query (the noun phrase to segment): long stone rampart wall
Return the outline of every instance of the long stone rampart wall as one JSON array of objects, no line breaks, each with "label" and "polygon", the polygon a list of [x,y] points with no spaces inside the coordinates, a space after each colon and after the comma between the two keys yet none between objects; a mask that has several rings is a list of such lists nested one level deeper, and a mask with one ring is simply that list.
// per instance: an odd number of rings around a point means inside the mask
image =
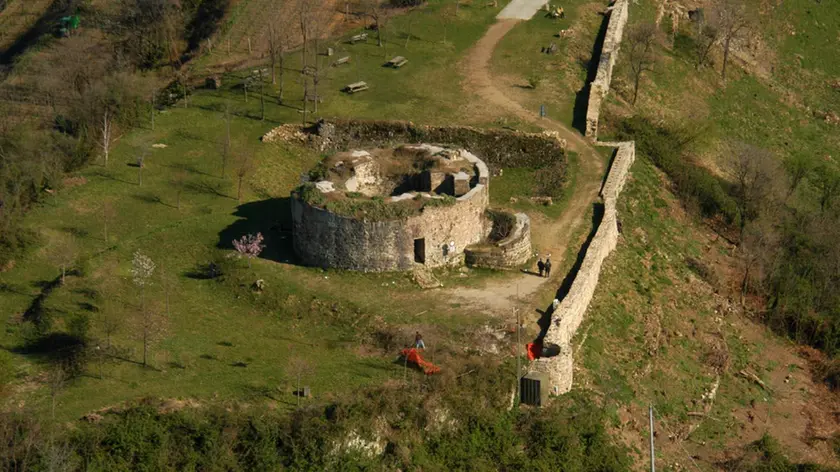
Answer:
[{"label": "long stone rampart wall", "polygon": [[568,292],[552,315],[552,321],[544,339],[544,344],[558,344],[561,349],[561,354],[555,357],[538,359],[532,369],[549,373],[554,394],[566,393],[571,389],[573,378],[573,362],[571,346],[571,340],[582,322],[584,315],[595,292],[603,262],[616,247],[618,239],[617,214],[616,206],[618,198],[635,157],[635,145],[632,141],[619,145],[607,178],[601,192],[604,208],[603,216],[586,252],[582,263]]},{"label": "long stone rampart wall", "polygon": [[610,16],[596,77],[591,86],[587,113],[586,136],[595,140],[596,145],[616,148],[613,161],[600,193],[603,204],[603,216],[588,247],[581,265],[568,292],[551,315],[551,322],[543,340],[544,344],[555,344],[560,346],[560,354],[554,357],[537,359],[531,367],[534,371],[548,372],[553,394],[557,395],[569,392],[573,383],[573,354],[571,342],[581,323],[596,290],[602,265],[611,252],[616,248],[619,234],[617,220],[617,202],[635,158],[635,142],[597,142],[597,135],[601,104],[609,90],[611,79],[629,12],[628,0],[617,0],[611,8]]},{"label": "long stone rampart wall", "polygon": [[611,8],[609,21],[602,49],[595,79],[590,85],[589,99],[587,109],[585,135],[596,138],[601,107],[601,103],[609,91],[614,66],[617,59],[625,26],[629,15],[629,0],[617,0]]}]

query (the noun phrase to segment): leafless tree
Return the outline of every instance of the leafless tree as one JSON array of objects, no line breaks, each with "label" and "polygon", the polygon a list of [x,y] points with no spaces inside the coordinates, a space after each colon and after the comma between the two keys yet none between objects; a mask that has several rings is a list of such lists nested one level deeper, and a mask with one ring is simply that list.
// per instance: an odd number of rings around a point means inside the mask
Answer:
[{"label": "leafless tree", "polygon": [[383,40],[384,30],[386,26],[386,20],[385,7],[383,4],[382,0],[362,0],[362,10],[364,14],[373,21],[374,27],[377,32],[377,45],[381,48],[383,45]]},{"label": "leafless tree", "polygon": [[148,354],[152,346],[160,340],[167,333],[168,322],[167,318],[157,302],[150,301],[144,304],[136,310],[134,322],[134,330],[136,338],[142,343],[143,348],[142,363],[143,367],[148,366]]},{"label": "leafless tree", "polygon": [[61,275],[61,285],[65,283],[67,269],[75,262],[78,256],[78,250],[72,235],[57,235],[57,239],[53,241],[48,251],[49,257],[55,265],[59,267]]},{"label": "leafless tree", "polygon": [[146,163],[146,158],[148,155],[148,147],[143,143],[137,151],[136,165],[138,169],[138,186],[142,186],[142,173]]},{"label": "leafless tree", "polygon": [[296,388],[295,392],[297,397],[297,404],[300,405],[300,399],[303,395],[302,386],[302,379],[312,371],[312,366],[310,362],[301,357],[295,357],[290,361],[289,370],[296,380]]},{"label": "leafless tree", "polygon": [[298,0],[297,8],[299,27],[303,41],[301,53],[301,68],[302,74],[308,63],[308,44],[311,37],[311,31],[313,24],[314,11],[316,7],[313,2],[306,0]]},{"label": "leafless tree", "polygon": [[68,370],[65,365],[59,362],[52,365],[48,370],[47,381],[50,390],[51,406],[51,414],[54,420],[55,416],[57,395],[62,391],[70,377]]},{"label": "leafless tree", "polygon": [[252,151],[246,146],[241,147],[236,153],[236,170],[238,179],[237,192],[237,197],[238,201],[242,201],[243,180],[253,171],[253,162]]},{"label": "leafless tree", "polygon": [[73,465],[73,452],[67,440],[60,440],[53,437],[40,446],[41,454],[44,459],[47,472],[60,472],[74,469]]},{"label": "leafless tree", "polygon": [[189,66],[185,66],[176,72],[177,79],[181,86],[184,99],[184,108],[188,108],[189,92],[189,84],[190,76],[191,72]]},{"label": "leafless tree", "polygon": [[785,199],[789,198],[796,190],[800,184],[811,172],[813,167],[811,158],[812,157],[800,154],[789,155],[785,160],[783,164],[787,174],[788,180],[788,187]]},{"label": "leafless tree", "polygon": [[639,89],[643,74],[652,71],[654,66],[656,57],[654,50],[658,36],[658,31],[654,23],[643,23],[632,28],[629,32],[627,37],[629,50],[628,55],[634,83],[634,90],[632,104],[636,103]]},{"label": "leafless tree", "polygon": [[734,196],[741,215],[741,236],[748,222],[756,220],[761,217],[764,210],[775,205],[779,181],[778,167],[771,153],[767,150],[743,143],[731,143],[731,148],[733,157],[731,170],[734,180]]},{"label": "leafless tree", "polygon": [[407,49],[409,44],[409,42],[412,36],[412,29],[413,21],[415,17],[414,13],[416,9],[416,6],[411,6],[406,13],[406,17],[408,22],[406,32],[406,39],[404,47]]},{"label": "leafless tree", "polygon": [[106,344],[105,351],[110,352],[112,345],[112,337],[119,332],[124,325],[124,320],[123,311],[124,303],[113,296],[120,291],[117,274],[118,270],[118,264],[116,260],[112,259],[105,259],[104,263],[96,278],[96,284],[100,289],[102,296],[100,306],[98,307],[96,319],[96,327],[100,333],[104,336]]},{"label": "leafless tree", "polygon": [[98,311],[96,320],[98,327],[105,339],[106,345],[105,347],[106,351],[110,351],[112,346],[112,338],[123,328],[123,317],[118,308],[118,304],[109,300],[105,300],[102,307]]},{"label": "leafless tree", "polygon": [[721,77],[725,80],[729,56],[731,50],[732,42],[741,38],[743,34],[747,32],[750,26],[749,17],[745,4],[742,0],[722,0],[719,9],[714,16],[722,43],[723,51],[723,61],[721,73]]},{"label": "leafless tree", "polygon": [[23,471],[30,470],[31,465],[37,458],[37,448],[43,439],[44,435],[35,415],[25,411],[5,411],[0,414],[0,462],[4,471]]},{"label": "leafless tree", "polygon": [[108,163],[110,150],[112,145],[119,137],[114,137],[114,117],[111,111],[106,108],[103,113],[103,116],[101,122],[101,126],[99,130],[100,136],[98,142],[102,150],[104,161],[104,166],[107,167]]},{"label": "leafless tree", "polygon": [[[269,23],[268,42],[268,51],[271,67],[271,78],[273,86],[277,84],[277,68],[281,68],[281,81],[284,55],[287,47],[288,37],[285,24],[277,25],[273,22]],[[281,88],[282,91],[282,83]]]},{"label": "leafless tree", "polygon": [[101,218],[102,218],[104,238],[106,245],[109,241],[109,234],[108,230],[109,224],[113,219],[116,215],[116,211],[114,206],[111,200],[105,200],[101,201],[100,214]]},{"label": "leafless tree", "polygon": [[229,100],[226,100],[224,106],[224,112],[223,116],[225,128],[222,143],[222,158],[221,177],[224,178],[225,174],[227,161],[231,151],[231,104]]},{"label": "leafless tree", "polygon": [[176,193],[176,207],[179,211],[181,208],[181,197],[184,190],[188,182],[188,175],[186,171],[182,169],[175,172],[173,175],[171,183]]},{"label": "leafless tree", "polygon": [[821,165],[814,170],[811,180],[818,193],[821,213],[824,214],[833,207],[836,199],[840,194],[840,171],[833,165],[827,163]]},{"label": "leafless tree", "polygon": [[695,68],[699,69],[707,62],[709,54],[719,38],[719,31],[713,24],[704,24],[699,30],[695,47],[696,59]]},{"label": "leafless tree", "polygon": [[447,43],[447,37],[448,29],[451,23],[457,18],[458,12],[454,5],[449,4],[445,6],[441,9],[439,13],[442,24],[444,29],[442,41],[444,44]]}]

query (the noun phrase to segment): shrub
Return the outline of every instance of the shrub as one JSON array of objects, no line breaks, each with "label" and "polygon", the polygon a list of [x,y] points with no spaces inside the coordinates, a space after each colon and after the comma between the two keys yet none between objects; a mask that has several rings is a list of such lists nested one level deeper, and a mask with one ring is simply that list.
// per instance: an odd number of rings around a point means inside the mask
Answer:
[{"label": "shrub", "polygon": [[567,180],[567,165],[565,161],[558,161],[550,166],[536,173],[536,180],[535,191],[537,195],[558,198],[562,196]]},{"label": "shrub", "polygon": [[618,139],[635,140],[637,152],[646,156],[672,179],[676,187],[677,193],[688,203],[696,203],[701,212],[702,216],[711,218],[720,217],[728,224],[733,225],[741,221],[735,200],[725,191],[721,181],[705,169],[690,162],[685,155],[685,146],[697,137],[685,129],[668,129],[654,125],[647,119],[637,115],[622,121],[619,126]]},{"label": "shrub", "polygon": [[509,236],[516,223],[516,217],[510,212],[495,210],[487,210],[486,215],[492,222],[492,229],[488,239],[496,242],[500,241]]},{"label": "shrub", "polygon": [[428,199],[423,206],[426,207],[442,207],[454,205],[457,201],[456,197],[449,195],[442,195],[442,198],[436,198]]},{"label": "shrub", "polygon": [[322,205],[326,202],[326,198],[322,192],[316,188],[314,183],[308,182],[296,188],[293,194],[302,201],[314,206],[318,206]]}]

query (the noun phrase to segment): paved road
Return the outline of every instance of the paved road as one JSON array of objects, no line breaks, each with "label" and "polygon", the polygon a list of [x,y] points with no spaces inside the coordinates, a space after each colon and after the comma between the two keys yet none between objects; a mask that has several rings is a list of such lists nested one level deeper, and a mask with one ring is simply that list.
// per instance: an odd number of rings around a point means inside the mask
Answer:
[{"label": "paved road", "polygon": [[497,16],[498,20],[507,19],[515,19],[526,20],[531,19],[546,2],[546,0],[512,0]]}]

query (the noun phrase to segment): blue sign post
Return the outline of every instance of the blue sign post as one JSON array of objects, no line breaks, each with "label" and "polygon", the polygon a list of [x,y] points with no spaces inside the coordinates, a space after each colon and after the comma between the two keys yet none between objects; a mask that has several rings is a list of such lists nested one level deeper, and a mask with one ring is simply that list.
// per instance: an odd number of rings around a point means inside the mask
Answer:
[{"label": "blue sign post", "polygon": [[541,105],[540,106],[540,117],[542,118],[546,116],[546,114],[545,105],[543,104]]}]

